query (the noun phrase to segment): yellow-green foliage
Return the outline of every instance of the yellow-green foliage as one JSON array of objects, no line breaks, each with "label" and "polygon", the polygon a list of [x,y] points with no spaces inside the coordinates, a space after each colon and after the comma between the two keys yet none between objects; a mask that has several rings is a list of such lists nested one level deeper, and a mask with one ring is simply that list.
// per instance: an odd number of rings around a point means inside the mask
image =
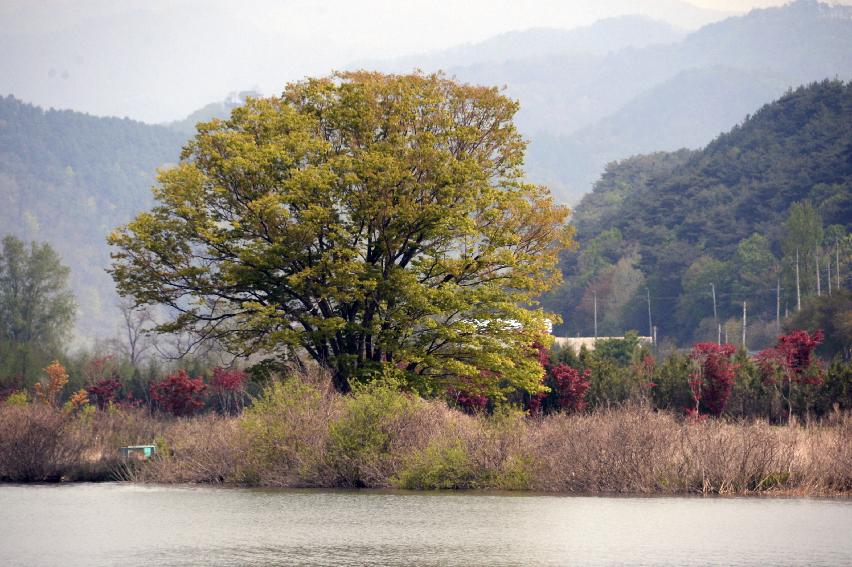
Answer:
[{"label": "yellow-green foliage", "polygon": [[540,391],[542,370],[530,345],[548,343],[547,318],[535,300],[560,281],[559,252],[573,243],[567,208],[554,202],[546,188],[526,183],[522,166],[526,143],[512,122],[519,105],[493,88],[460,84],[441,75],[348,72],[288,85],[280,98],[250,99],[227,119],[201,124],[176,167],[161,172],[155,194],[159,204],[110,235],[115,261],[111,271],[120,292],[141,301],[191,307],[163,330],[191,329],[229,318],[241,331],[224,336],[243,352],[267,352],[289,347],[302,349],[329,370],[339,392],[372,379],[381,363],[400,368],[421,395],[444,391],[451,386],[498,400],[517,390]]},{"label": "yellow-green foliage", "polygon": [[321,471],[330,420],[340,402],[338,398],[326,395],[321,389],[299,377],[291,377],[281,382],[273,383],[241,418],[241,426],[249,439],[249,451],[255,476],[264,484],[315,484]]},{"label": "yellow-green foliage", "polygon": [[25,390],[18,390],[9,395],[4,401],[5,404],[12,406],[22,406],[26,405],[30,402],[29,393]]},{"label": "yellow-green foliage", "polygon": [[493,487],[505,490],[527,490],[531,488],[533,481],[533,461],[531,457],[523,456],[510,456],[501,465],[493,481]]},{"label": "yellow-green foliage", "polygon": [[402,435],[402,429],[420,402],[417,398],[400,392],[393,384],[378,381],[358,388],[350,395],[345,398],[341,415],[331,423],[328,450],[329,461],[340,483],[352,486],[370,485],[380,478],[387,479],[387,470],[392,470],[401,457],[394,450],[394,440]]},{"label": "yellow-green foliage", "polygon": [[406,467],[400,472],[396,481],[396,485],[401,488],[430,490],[441,489],[456,489],[473,488],[478,486],[477,477],[474,465],[465,446],[458,440],[451,442],[443,440],[437,440],[432,442],[423,450],[412,455],[408,460]]}]

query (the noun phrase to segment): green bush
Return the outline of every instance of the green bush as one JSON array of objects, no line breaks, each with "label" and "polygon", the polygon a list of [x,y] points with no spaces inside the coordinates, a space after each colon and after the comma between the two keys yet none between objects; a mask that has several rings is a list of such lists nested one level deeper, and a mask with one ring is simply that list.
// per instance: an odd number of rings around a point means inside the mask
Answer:
[{"label": "green bush", "polygon": [[12,393],[5,399],[3,403],[10,406],[26,406],[30,400],[28,392],[25,390],[19,390]]},{"label": "green bush", "polygon": [[674,353],[664,359],[656,368],[652,379],[655,384],[651,391],[655,408],[662,409],[667,409],[680,414],[687,408],[692,407],[694,403],[689,382],[690,373],[693,372],[692,363],[686,354]]},{"label": "green bush", "polygon": [[478,486],[476,472],[466,447],[458,440],[450,442],[443,440],[434,440],[424,449],[416,453],[410,457],[405,467],[398,476],[395,483],[399,488],[424,490],[473,488]]},{"label": "green bush", "polygon": [[533,459],[525,456],[511,456],[502,463],[501,467],[493,481],[493,487],[504,490],[527,490],[531,489],[533,482]]},{"label": "green bush", "polygon": [[403,457],[394,445],[394,441],[402,436],[402,430],[419,404],[416,399],[398,391],[395,385],[384,381],[378,381],[365,385],[359,385],[344,399],[342,414],[330,423],[327,456],[338,485],[358,487],[387,483],[388,479],[398,467]]},{"label": "green bush", "polygon": [[329,419],[335,412],[338,404],[336,396],[324,393],[321,387],[300,377],[292,377],[282,382],[276,382],[266,388],[261,397],[243,414],[240,425],[248,436],[249,468],[245,472],[246,478],[254,478],[262,484],[286,486],[323,484],[323,456],[329,433]]}]

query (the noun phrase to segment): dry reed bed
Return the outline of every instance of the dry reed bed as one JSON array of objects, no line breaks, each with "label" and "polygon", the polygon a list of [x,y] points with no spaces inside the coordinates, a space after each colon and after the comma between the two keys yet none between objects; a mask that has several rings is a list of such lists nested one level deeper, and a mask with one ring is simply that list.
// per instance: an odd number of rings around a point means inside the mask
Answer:
[{"label": "dry reed bed", "polygon": [[808,494],[843,494],[852,491],[852,425],[847,418],[832,426],[793,427],[773,426],[762,422],[732,423],[719,420],[685,421],[666,413],[657,413],[643,409],[622,409],[575,416],[557,415],[543,420],[530,429],[529,438],[536,465],[532,489],[563,492],[742,494],[769,491]]},{"label": "dry reed bed", "polygon": [[[852,490],[852,418],[837,416],[831,424],[786,427],[757,422],[693,421],[638,406],[580,414],[530,418],[510,412],[488,417],[466,415],[439,402],[416,399],[387,390],[343,397],[313,382],[290,382],[256,403],[255,408],[236,418],[210,415],[186,419],[155,418],[140,410],[99,412],[84,419],[42,406],[0,406],[0,479],[13,481],[102,480],[114,478],[160,483],[214,483],[271,486],[529,489],[547,492],[661,494],[749,494],[848,495]],[[117,457],[118,446],[154,441],[158,444],[159,457],[142,465],[125,466]]]}]

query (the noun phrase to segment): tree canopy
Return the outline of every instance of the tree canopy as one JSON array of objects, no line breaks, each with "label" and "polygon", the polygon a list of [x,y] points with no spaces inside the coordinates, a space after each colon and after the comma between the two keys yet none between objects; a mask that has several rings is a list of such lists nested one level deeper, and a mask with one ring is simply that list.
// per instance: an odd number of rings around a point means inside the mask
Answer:
[{"label": "tree canopy", "polygon": [[228,118],[201,124],[176,167],[161,172],[155,194],[159,204],[109,236],[114,247],[112,273],[120,292],[143,304],[166,304],[178,315],[159,329],[191,331],[201,338],[218,340],[238,354],[304,352],[333,371],[336,387],[345,392],[353,383],[392,371],[421,394],[452,387],[497,397],[514,389],[540,391],[542,371],[531,345],[547,341],[547,318],[534,299],[559,282],[558,253],[572,242],[572,230],[565,224],[568,208],[554,204],[546,188],[523,182],[522,165],[526,144],[512,122],[519,105],[495,89],[459,84],[441,75],[389,75],[353,71],[287,85],[281,98],[249,99]]},{"label": "tree canopy", "polygon": [[72,326],[76,310],[76,304],[68,286],[69,269],[61,264],[59,257],[49,245],[32,243],[28,248],[25,243],[13,236],[5,236],[0,251],[0,377],[11,377],[18,381],[29,381],[44,366],[60,347],[60,343]]}]

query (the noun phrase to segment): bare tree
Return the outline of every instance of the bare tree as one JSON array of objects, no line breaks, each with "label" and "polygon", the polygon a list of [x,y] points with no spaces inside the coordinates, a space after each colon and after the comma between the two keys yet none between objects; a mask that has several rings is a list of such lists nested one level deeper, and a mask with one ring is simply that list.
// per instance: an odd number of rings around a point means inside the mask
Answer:
[{"label": "bare tree", "polygon": [[144,307],[140,308],[135,306],[132,301],[125,298],[118,303],[118,307],[122,314],[124,325],[123,333],[124,339],[119,346],[133,367],[137,367],[144,354],[154,346],[154,341],[151,331],[155,325],[155,320],[149,308]]}]

